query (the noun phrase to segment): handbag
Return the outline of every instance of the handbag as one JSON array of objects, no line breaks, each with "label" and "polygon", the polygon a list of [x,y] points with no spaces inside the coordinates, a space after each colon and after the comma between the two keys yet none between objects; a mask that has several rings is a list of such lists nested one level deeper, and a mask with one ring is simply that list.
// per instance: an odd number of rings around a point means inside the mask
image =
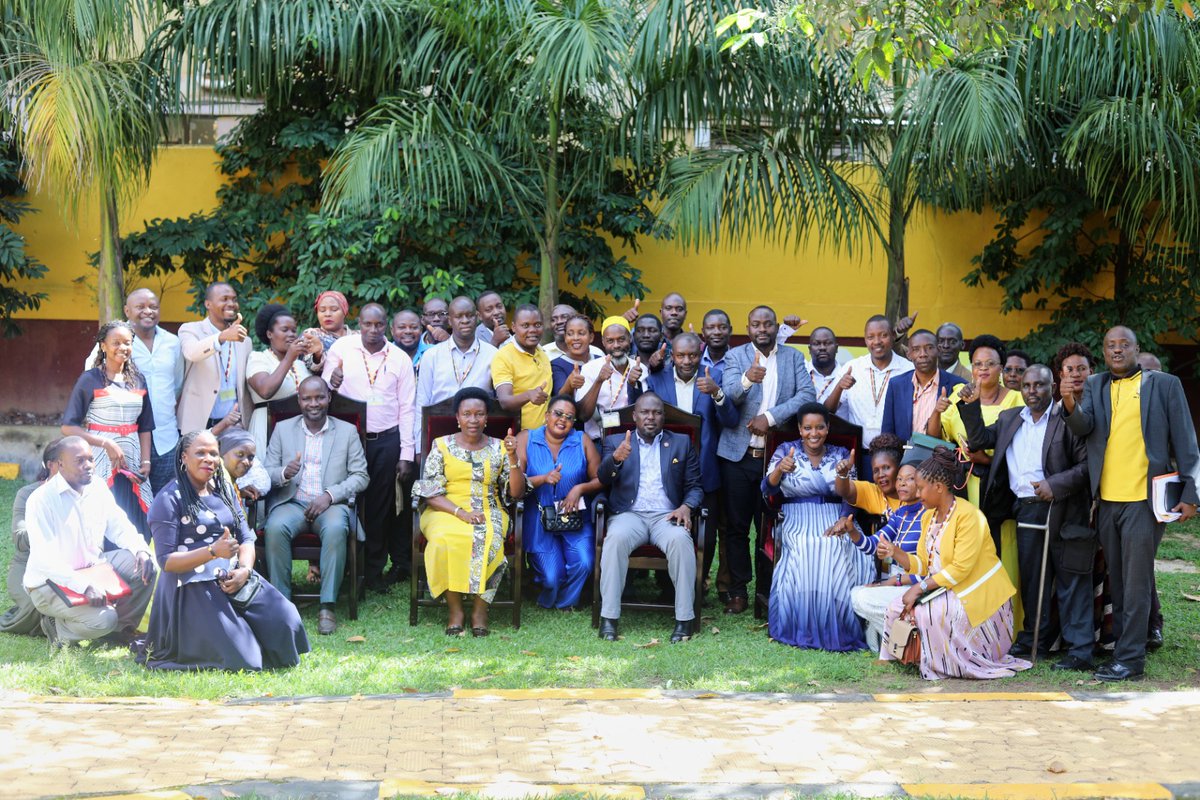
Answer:
[{"label": "handbag", "polygon": [[893,622],[890,629],[887,649],[890,656],[903,664],[910,665],[919,664],[920,660],[921,644],[920,632],[911,618],[902,615]]},{"label": "handbag", "polygon": [[258,573],[252,569],[246,582],[235,594],[229,596],[229,600],[235,609],[240,611],[244,611],[254,599],[261,589],[262,583]]},{"label": "handbag", "polygon": [[579,532],[583,527],[583,512],[577,509],[569,512],[559,511],[557,500],[554,504],[540,506],[541,521],[543,529],[549,533]]}]

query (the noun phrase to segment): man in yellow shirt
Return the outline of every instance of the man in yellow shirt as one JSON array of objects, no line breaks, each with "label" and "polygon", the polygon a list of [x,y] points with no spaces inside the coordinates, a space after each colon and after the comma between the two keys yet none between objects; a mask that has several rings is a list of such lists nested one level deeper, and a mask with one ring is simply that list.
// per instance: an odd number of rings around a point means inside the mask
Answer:
[{"label": "man in yellow shirt", "polygon": [[1135,333],[1123,325],[1110,329],[1104,337],[1104,356],[1108,372],[1089,376],[1081,396],[1067,386],[1063,390],[1063,414],[1069,429],[1087,442],[1089,476],[1093,495],[1099,499],[1097,532],[1106,557],[1112,594],[1115,644],[1113,661],[1095,672],[1099,680],[1118,681],[1143,677],[1153,583],[1154,558],[1165,527],[1154,515],[1151,500],[1152,478],[1177,470],[1182,483],[1182,501],[1172,509],[1185,521],[1197,513],[1197,482],[1200,477],[1200,455],[1188,403],[1179,379],[1157,371],[1143,372],[1138,364],[1138,345]]},{"label": "man in yellow shirt", "polygon": [[543,425],[552,384],[552,374],[549,357],[540,347],[544,329],[542,315],[536,306],[526,304],[518,307],[514,313],[511,340],[500,347],[492,362],[492,380],[500,406],[507,411],[521,413],[521,427],[527,430]]}]

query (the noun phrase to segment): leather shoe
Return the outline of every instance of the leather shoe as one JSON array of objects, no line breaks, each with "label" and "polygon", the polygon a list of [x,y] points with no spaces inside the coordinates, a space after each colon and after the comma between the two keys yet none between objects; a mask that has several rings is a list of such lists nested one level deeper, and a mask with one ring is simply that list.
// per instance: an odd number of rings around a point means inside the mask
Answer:
[{"label": "leather shoe", "polygon": [[619,637],[617,620],[610,619],[601,617],[599,629],[599,636],[602,640],[613,642],[617,641]]},{"label": "leather shoe", "polygon": [[1097,679],[1106,682],[1116,682],[1128,680],[1139,680],[1144,677],[1144,669],[1139,669],[1135,670],[1126,665],[1119,662],[1114,661],[1097,669],[1093,676]]},{"label": "leather shoe", "polygon": [[1085,659],[1070,655],[1067,655],[1052,666],[1052,669],[1058,671],[1077,671],[1084,672],[1093,670],[1094,666],[1091,660]]},{"label": "leather shoe", "polygon": [[324,609],[320,609],[318,615],[318,633],[321,635],[329,635],[335,632],[337,626],[335,614],[332,610]]},{"label": "leather shoe", "polygon": [[1163,631],[1161,627],[1152,627],[1149,631],[1146,645],[1146,649],[1150,651],[1155,651],[1162,647],[1164,643]]},{"label": "leather shoe", "polygon": [[692,636],[692,621],[681,621],[677,620],[676,625],[670,639],[672,644],[690,640]]},{"label": "leather shoe", "polygon": [[724,613],[731,615],[741,614],[747,610],[748,602],[746,598],[742,597],[735,597],[731,596],[725,606]]},{"label": "leather shoe", "polygon": [[1018,658],[1029,658],[1032,654],[1032,650],[1030,646],[1020,642],[1014,642],[1008,651],[1008,655]]}]

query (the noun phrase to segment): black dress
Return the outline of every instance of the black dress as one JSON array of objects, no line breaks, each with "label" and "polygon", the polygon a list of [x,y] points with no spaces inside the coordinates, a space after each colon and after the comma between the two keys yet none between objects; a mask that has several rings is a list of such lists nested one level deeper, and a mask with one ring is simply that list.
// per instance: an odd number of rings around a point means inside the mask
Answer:
[{"label": "black dress", "polygon": [[207,510],[198,520],[190,517],[181,502],[176,480],[171,482],[156,496],[148,516],[160,570],[145,645],[138,661],[153,669],[196,670],[204,669],[257,670],[293,667],[310,648],[300,616],[294,605],[265,581],[246,609],[238,610],[216,581],[216,569],[230,569],[228,559],[214,559],[187,573],[166,572],[165,564],[170,554],[206,548],[221,536],[223,527],[229,527],[240,543],[254,542],[255,535],[244,525],[238,526],[233,515],[219,498],[211,495],[200,497]]}]

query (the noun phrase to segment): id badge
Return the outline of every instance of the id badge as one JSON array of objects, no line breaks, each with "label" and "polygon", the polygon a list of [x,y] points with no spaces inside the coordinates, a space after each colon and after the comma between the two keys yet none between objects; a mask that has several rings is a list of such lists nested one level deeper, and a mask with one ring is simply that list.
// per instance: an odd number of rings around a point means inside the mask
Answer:
[{"label": "id badge", "polygon": [[367,406],[380,406],[384,405],[384,398],[382,394],[377,392],[372,392],[367,399]]},{"label": "id badge", "polygon": [[236,388],[230,388],[219,391],[218,398],[220,402],[230,402],[236,400]]},{"label": "id badge", "polygon": [[619,427],[620,423],[619,414],[614,412],[607,412],[602,414],[601,423],[601,427],[604,429],[614,428]]}]

